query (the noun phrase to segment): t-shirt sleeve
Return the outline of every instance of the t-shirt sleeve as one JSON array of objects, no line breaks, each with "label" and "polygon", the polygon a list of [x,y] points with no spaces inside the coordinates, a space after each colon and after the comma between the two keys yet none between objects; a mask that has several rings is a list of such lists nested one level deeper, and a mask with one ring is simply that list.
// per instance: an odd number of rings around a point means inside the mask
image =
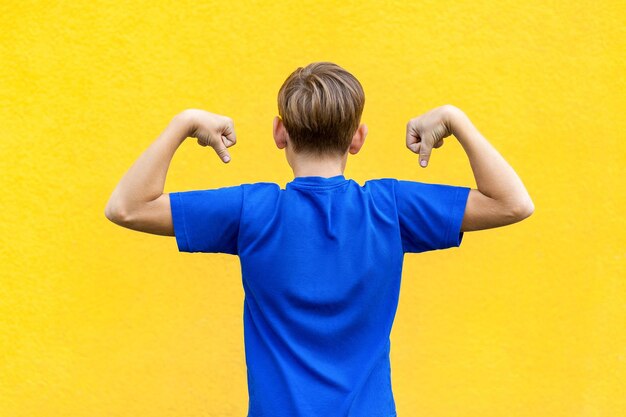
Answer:
[{"label": "t-shirt sleeve", "polygon": [[395,193],[402,244],[404,252],[414,253],[460,246],[464,233],[460,231],[470,188],[466,187],[440,184],[434,184],[403,180],[398,180],[395,187]]},{"label": "t-shirt sleeve", "polygon": [[238,238],[243,199],[243,189],[242,185],[211,189],[169,193],[174,231],[179,252],[199,252],[237,254]]}]

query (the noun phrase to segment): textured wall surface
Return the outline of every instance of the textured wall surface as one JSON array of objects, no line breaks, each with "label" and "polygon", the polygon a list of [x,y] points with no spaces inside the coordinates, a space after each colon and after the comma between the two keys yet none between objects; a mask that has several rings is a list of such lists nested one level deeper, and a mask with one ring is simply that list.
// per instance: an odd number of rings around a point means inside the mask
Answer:
[{"label": "textured wall surface", "polygon": [[507,227],[467,233],[460,248],[406,256],[399,309],[392,335],[392,382],[399,416],[457,417],[614,417],[626,415],[626,226],[624,221],[626,140],[624,1],[571,2],[317,1],[274,2],[99,1],[61,2],[0,2],[0,212],[0,417],[245,416],[247,405],[242,319],[243,295],[238,257],[227,254],[179,254],[174,238],[134,232],[107,221],[103,210],[119,179],[179,110],[200,108],[233,117],[239,138],[229,164],[220,163],[213,150],[188,139],[179,149],[170,166],[165,192],[219,187],[247,182],[272,181],[283,185],[294,176],[270,136],[278,89],[291,70],[314,61],[334,61],[360,78],[367,95],[363,121],[370,129],[363,151],[349,159],[345,175],[362,184],[366,179],[384,177],[475,186],[468,160],[454,137],[433,153],[429,167],[422,170],[404,144],[406,121],[447,102],[459,106],[521,176],[537,207],[530,219]]}]

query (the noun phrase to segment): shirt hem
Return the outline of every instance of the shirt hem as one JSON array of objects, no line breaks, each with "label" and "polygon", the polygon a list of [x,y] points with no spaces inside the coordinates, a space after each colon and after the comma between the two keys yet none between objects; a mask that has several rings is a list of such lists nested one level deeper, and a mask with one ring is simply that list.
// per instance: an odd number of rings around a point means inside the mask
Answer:
[{"label": "shirt hem", "polygon": [[462,243],[464,232],[460,231],[467,203],[468,197],[470,191],[470,187],[459,187],[456,192],[453,200],[448,228],[446,235],[446,243],[445,247],[458,247]]},{"label": "shirt hem", "polygon": [[172,217],[174,232],[178,248],[180,252],[189,252],[189,247],[188,238],[186,230],[186,224],[181,200],[181,196],[177,193],[170,193],[170,202]]}]

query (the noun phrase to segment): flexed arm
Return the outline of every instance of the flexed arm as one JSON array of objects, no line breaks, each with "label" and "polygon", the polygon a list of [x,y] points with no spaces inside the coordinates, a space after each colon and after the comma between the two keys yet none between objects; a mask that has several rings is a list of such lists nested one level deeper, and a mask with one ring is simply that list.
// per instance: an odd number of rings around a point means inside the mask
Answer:
[{"label": "flexed arm", "polygon": [[534,211],[534,205],[520,178],[500,154],[477,129],[462,110],[452,105],[443,105],[425,114],[410,120],[407,125],[407,148],[420,155],[420,166],[427,167],[432,149],[442,147],[444,137],[453,135],[457,138],[467,155],[478,187],[470,191],[463,221],[461,231],[479,230],[503,226],[518,222],[530,216]]},{"label": "flexed arm", "polygon": [[161,134],[137,160],[123,177],[113,192],[105,208],[106,218],[123,227],[143,232],[169,236],[174,236],[169,196],[163,193],[168,168],[175,152],[187,137],[197,138],[199,145],[212,147],[225,164],[231,159],[227,149],[236,143],[236,136],[232,119],[219,115],[196,109],[188,109],[176,115]]}]

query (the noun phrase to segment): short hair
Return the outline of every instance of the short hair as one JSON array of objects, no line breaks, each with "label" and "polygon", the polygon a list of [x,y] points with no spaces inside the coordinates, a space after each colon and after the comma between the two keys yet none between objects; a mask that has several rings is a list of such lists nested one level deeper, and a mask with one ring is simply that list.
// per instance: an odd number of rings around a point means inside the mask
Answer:
[{"label": "short hair", "polygon": [[313,62],[306,66],[297,68],[284,82],[278,93],[278,110],[288,134],[294,151],[321,156],[345,154],[359,125],[365,101],[365,95],[361,84],[353,75],[339,65],[329,62]]}]

